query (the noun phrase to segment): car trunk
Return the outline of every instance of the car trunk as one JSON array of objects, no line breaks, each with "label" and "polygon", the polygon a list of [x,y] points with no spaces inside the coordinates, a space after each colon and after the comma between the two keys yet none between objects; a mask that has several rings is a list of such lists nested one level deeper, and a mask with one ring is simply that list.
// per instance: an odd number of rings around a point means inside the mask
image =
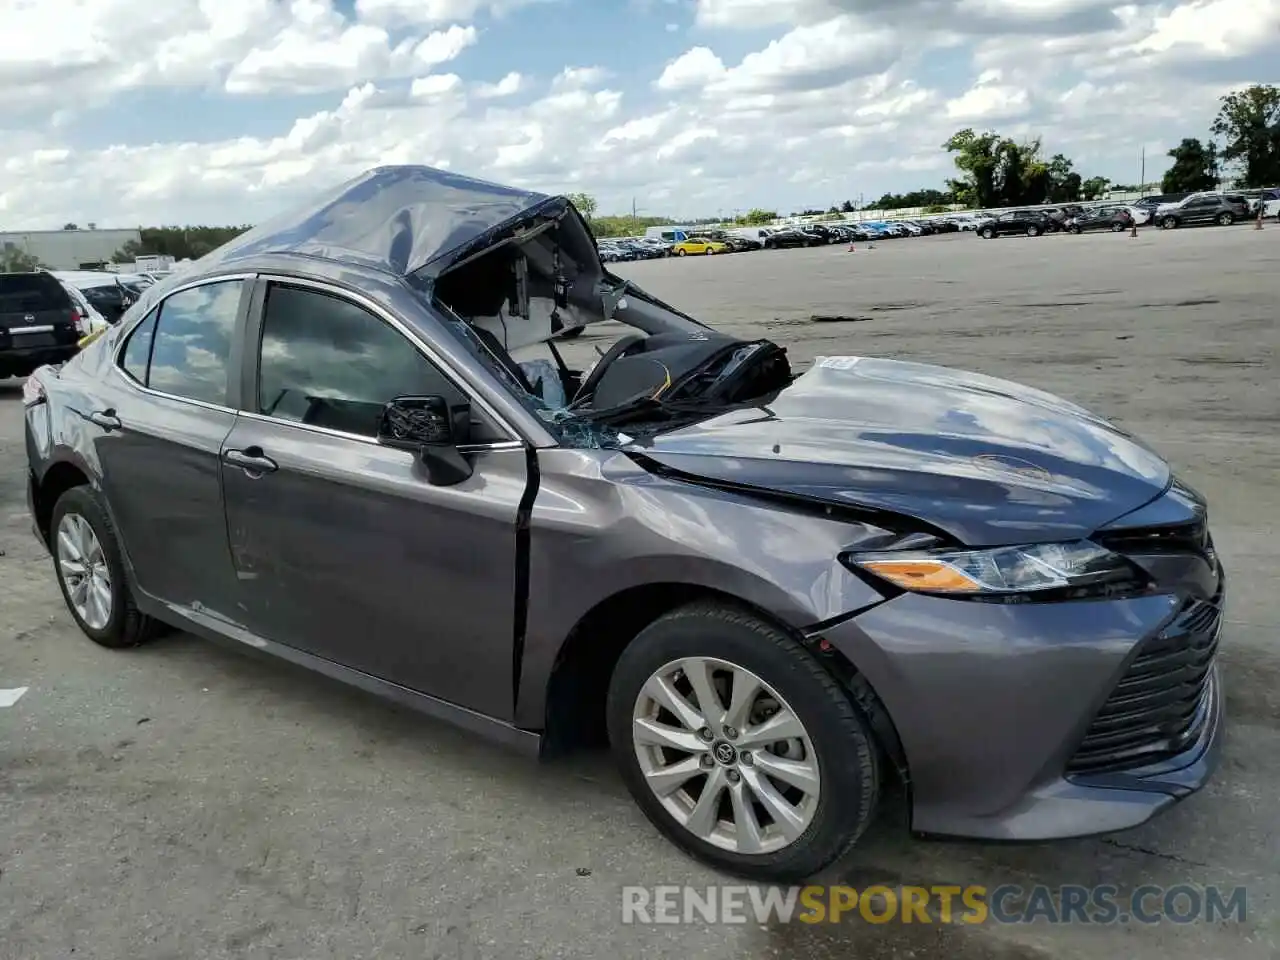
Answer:
[{"label": "car trunk", "polygon": [[66,291],[54,276],[44,273],[0,273],[0,350],[18,350],[74,344],[79,336],[78,325],[79,315]]}]

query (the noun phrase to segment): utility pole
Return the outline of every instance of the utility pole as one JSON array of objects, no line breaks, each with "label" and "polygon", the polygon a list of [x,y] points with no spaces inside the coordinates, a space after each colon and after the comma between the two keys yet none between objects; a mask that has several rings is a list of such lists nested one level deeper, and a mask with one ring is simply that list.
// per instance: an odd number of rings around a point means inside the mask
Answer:
[{"label": "utility pole", "polygon": [[633,195],[632,202],[632,208],[631,215],[634,220],[637,215],[636,199]]},{"label": "utility pole", "polygon": [[1139,187],[1141,195],[1145,196],[1145,143],[1142,147],[1140,173]]}]

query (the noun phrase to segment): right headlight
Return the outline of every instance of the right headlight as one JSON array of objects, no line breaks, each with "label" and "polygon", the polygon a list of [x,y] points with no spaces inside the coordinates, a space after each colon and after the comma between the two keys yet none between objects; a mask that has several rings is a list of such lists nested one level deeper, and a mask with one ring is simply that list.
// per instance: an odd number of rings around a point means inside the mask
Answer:
[{"label": "right headlight", "polygon": [[1089,541],[1068,542],[971,550],[918,550],[844,554],[842,559],[848,566],[868,573],[905,591],[969,598],[1013,601],[1038,599],[1046,595],[1058,595],[1067,600],[1145,590],[1149,581],[1145,574],[1125,558]]}]

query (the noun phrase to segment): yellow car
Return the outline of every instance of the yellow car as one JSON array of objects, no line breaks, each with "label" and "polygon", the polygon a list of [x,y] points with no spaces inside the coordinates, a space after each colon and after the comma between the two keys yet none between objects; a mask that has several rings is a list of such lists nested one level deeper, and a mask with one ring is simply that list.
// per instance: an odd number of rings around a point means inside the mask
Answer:
[{"label": "yellow car", "polygon": [[718,241],[701,238],[689,238],[673,245],[672,253],[677,256],[696,255],[700,254],[705,255],[717,254],[726,252],[730,249],[727,244]]}]

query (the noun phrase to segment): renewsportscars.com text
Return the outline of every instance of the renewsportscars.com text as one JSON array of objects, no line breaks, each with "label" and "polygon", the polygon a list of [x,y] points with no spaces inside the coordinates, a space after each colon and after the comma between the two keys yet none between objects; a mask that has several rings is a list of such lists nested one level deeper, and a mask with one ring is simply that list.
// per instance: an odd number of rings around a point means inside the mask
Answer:
[{"label": "renewsportscars.com text", "polygon": [[939,885],[886,887],[817,886],[787,887],[750,885],[623,887],[621,921],[626,924],[817,923],[864,922],[868,923],[1017,924],[1139,924],[1244,921],[1246,916],[1246,890],[1242,887],[1227,888],[1182,884],[1168,887],[1147,885],[1124,891],[1113,885],[1020,886]]}]

